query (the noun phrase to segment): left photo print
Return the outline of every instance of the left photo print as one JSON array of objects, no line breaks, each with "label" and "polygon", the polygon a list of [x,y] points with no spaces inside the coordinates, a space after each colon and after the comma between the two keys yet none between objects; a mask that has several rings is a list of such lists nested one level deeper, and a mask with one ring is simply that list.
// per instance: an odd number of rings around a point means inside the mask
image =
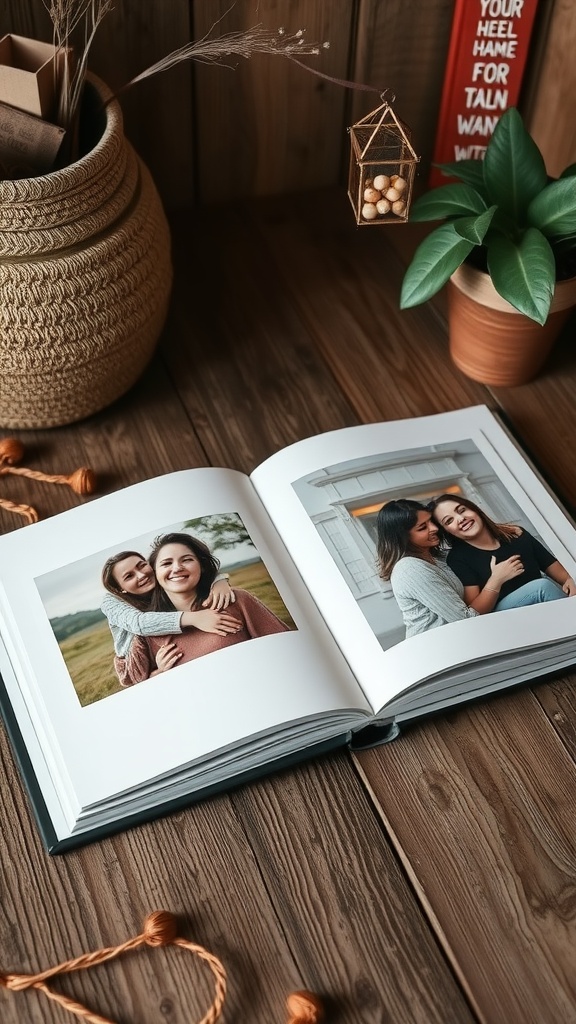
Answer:
[{"label": "left photo print", "polygon": [[86,706],[165,673],[168,681],[172,671],[185,664],[233,645],[296,628],[241,517],[235,512],[225,512],[173,524],[137,537],[128,537],[122,547],[101,551],[34,579],[80,706]]}]

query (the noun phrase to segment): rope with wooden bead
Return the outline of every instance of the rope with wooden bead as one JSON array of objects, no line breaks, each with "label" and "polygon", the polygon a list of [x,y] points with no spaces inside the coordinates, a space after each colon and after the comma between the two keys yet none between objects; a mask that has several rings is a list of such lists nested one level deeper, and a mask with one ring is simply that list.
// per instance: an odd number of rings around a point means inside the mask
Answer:
[{"label": "rope with wooden bead", "polygon": [[[97,482],[95,473],[90,468],[82,467],[68,475],[60,474],[49,474],[16,465],[23,457],[25,449],[23,443],[13,437],[0,440],[0,475],[18,475],[45,482],[68,485],[76,493],[82,496],[89,495],[95,491]],[[32,506],[16,503],[8,499],[0,498],[0,507],[20,515],[27,519],[29,523],[37,522],[39,517],[37,512]]]},{"label": "rope with wooden bead", "polygon": [[[214,978],[215,992],[211,1006],[198,1024],[216,1024],[220,1019],[226,996],[226,972],[219,958],[201,946],[178,936],[176,917],[167,911],[155,911],[146,918],[142,933],[115,947],[107,947],[72,959],[34,975],[10,973],[0,975],[0,987],[13,992],[21,992],[31,988],[37,989],[68,1011],[90,1024],[115,1024],[111,1019],[92,1012],[82,1004],[50,988],[45,982],[58,975],[94,966],[112,959],[127,951],[134,950],[144,945],[155,947],[173,945],[191,952],[207,964]],[[287,1024],[319,1024],[323,1013],[321,1001],[313,993],[302,991],[290,994],[286,1004],[290,1017]]]}]

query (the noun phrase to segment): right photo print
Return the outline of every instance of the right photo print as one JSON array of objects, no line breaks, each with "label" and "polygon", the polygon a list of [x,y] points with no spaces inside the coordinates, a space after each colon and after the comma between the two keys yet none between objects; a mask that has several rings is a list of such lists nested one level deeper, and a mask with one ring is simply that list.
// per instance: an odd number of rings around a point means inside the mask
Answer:
[{"label": "right photo print", "polygon": [[548,548],[472,439],[415,448],[333,464],[294,482],[294,489],[383,650],[405,639],[459,620],[576,596],[576,583],[555,553]]}]

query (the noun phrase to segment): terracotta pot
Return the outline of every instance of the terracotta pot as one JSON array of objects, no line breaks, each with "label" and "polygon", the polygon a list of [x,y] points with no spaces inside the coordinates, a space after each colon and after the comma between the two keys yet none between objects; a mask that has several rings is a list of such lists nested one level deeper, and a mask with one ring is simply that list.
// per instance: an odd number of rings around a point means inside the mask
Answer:
[{"label": "terracotta pot", "polygon": [[133,385],[151,358],[166,317],[172,278],[169,229],[161,203],[149,172],[124,136],[121,109],[116,100],[102,107],[111,94],[103,82],[90,75],[80,121],[80,158],[66,167],[36,178],[0,181],[0,426],[10,428],[52,427],[81,419],[113,402]]},{"label": "terracotta pot", "polygon": [[485,384],[499,386],[513,386],[523,384],[534,378],[542,367],[560,331],[576,304],[576,278],[557,283],[550,313],[544,327],[517,311],[497,293],[488,274],[463,263],[453,275],[448,285],[448,301],[450,353],[455,365],[470,378]]}]

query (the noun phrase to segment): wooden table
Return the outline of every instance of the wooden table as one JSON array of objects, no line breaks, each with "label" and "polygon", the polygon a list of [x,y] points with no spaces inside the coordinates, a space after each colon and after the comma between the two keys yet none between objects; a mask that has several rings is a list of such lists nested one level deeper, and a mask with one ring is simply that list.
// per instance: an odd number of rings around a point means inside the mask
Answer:
[{"label": "wooden table", "polygon": [[[148,912],[161,907],[180,915],[182,933],[221,956],[229,972],[229,994],[223,1019],[228,1024],[284,1024],[286,995],[304,987],[324,996],[328,1022],[374,1024],[567,1024],[576,1020],[576,701],[573,677],[524,688],[417,725],[392,744],[358,754],[336,753],[67,855],[50,858],[43,851],[5,734],[1,733],[2,787],[0,970],[35,971],[138,933]],[[213,464],[249,471],[278,448],[316,432],[367,421],[426,414],[485,401],[504,410],[567,501],[576,504],[574,464],[576,371],[571,325],[540,380],[518,389],[491,391],[464,378],[449,362],[442,302],[401,314],[397,303],[403,265],[415,242],[414,228],[356,229],[344,192],[271,199],[174,224],[176,279],[171,315],[158,354],[137,387],[116,405],[83,423],[54,430],[23,433],[31,464],[55,473],[90,464],[106,491],[170,470]],[[178,950],[147,950],[54,984],[121,1024],[191,1024],[201,1019],[211,998],[211,983],[200,965]],[[39,993],[1,994],[0,1013],[4,1024],[71,1019]],[[1,493],[36,504],[44,516],[80,501],[66,489],[14,479]],[[4,512],[2,530],[26,527]]]}]

